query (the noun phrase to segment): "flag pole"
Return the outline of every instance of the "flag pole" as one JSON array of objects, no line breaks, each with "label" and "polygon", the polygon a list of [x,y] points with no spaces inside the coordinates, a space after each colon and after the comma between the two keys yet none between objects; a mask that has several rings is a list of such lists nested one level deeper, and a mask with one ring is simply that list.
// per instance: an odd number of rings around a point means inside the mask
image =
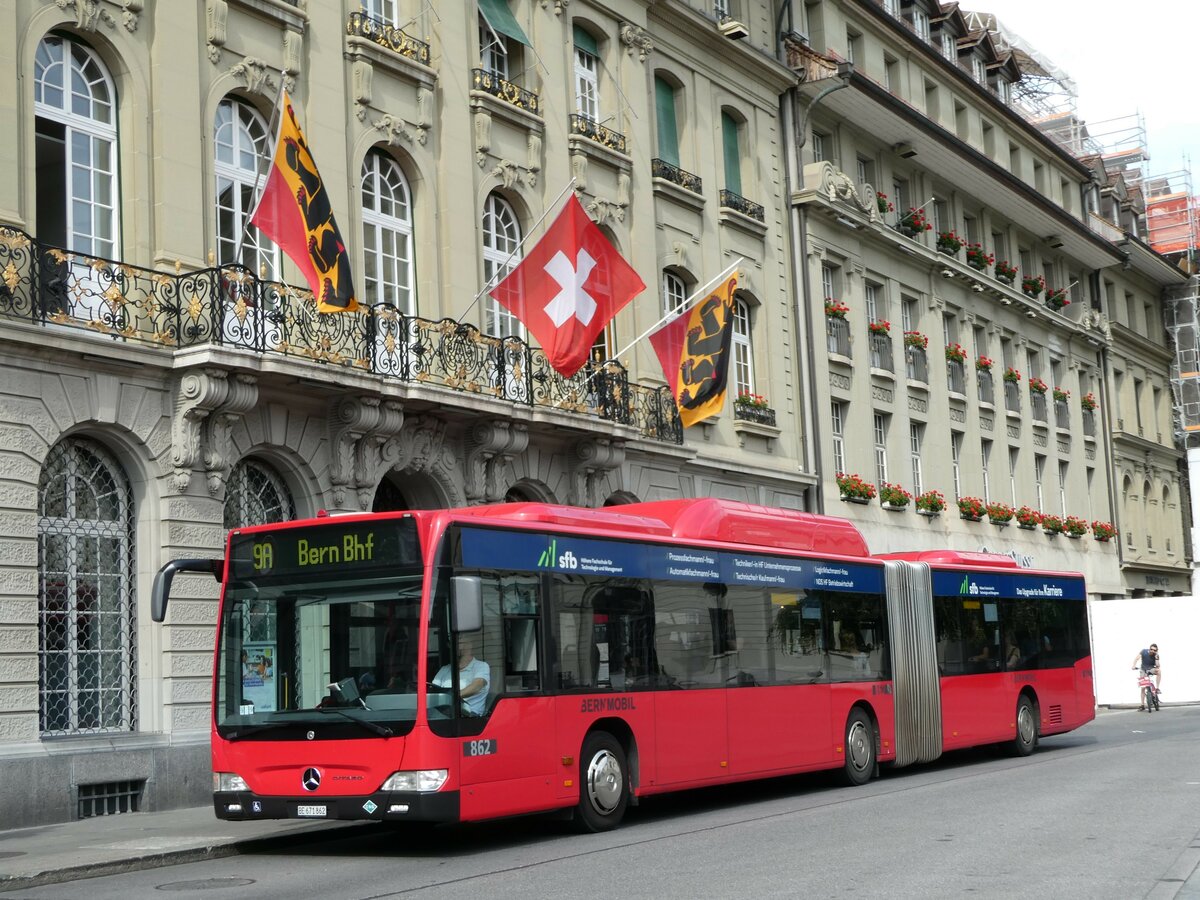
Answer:
[{"label": "flag pole", "polygon": [[[744,257],[739,257],[715,277],[711,279],[698,289],[677,308],[670,311],[616,354],[600,362],[596,369],[588,375],[580,386],[581,391],[585,390],[600,372],[601,368],[611,362],[616,362],[635,345],[660,327],[663,323],[688,311],[700,299],[707,295],[711,288],[725,279],[744,261]],[[555,408],[561,408],[568,402],[566,398],[556,403]]]},{"label": "flag pole", "polygon": [[548,205],[542,215],[528,231],[484,285],[476,294],[471,303],[456,320],[459,325],[465,316],[469,314],[484,293],[490,289],[498,274],[504,271],[529,238],[538,228],[547,217],[557,206],[559,202],[576,183],[577,178],[573,175],[566,185],[552,203]]},{"label": "flag pole", "polygon": [[[268,163],[267,169],[271,169],[277,150],[281,123],[284,91],[284,73],[281,68],[279,87],[268,128],[270,143],[270,151],[267,157]],[[233,265],[240,265],[241,255],[245,236],[262,197],[260,190],[260,183],[264,182],[262,168],[256,165],[256,174],[253,192],[253,204],[243,217],[234,252]],[[252,271],[252,275],[257,277],[258,273]]]}]

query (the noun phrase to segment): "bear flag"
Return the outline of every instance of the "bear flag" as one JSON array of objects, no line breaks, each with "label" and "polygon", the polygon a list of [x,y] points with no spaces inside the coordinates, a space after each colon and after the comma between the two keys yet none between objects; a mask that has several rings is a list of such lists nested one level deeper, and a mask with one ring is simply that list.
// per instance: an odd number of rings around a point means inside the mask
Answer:
[{"label": "bear flag", "polygon": [[282,111],[272,161],[264,187],[249,220],[281,248],[300,270],[310,285],[320,312],[352,312],[358,309],[351,276],[347,249],[334,220],[330,198],[297,121],[287,92],[283,90],[281,100]]},{"label": "bear flag", "polygon": [[572,376],[583,366],[598,336],[618,312],[646,287],[641,279],[592,221],[573,191],[561,212],[529,254],[489,293],[504,307],[518,317],[541,346],[551,366],[566,378]]}]

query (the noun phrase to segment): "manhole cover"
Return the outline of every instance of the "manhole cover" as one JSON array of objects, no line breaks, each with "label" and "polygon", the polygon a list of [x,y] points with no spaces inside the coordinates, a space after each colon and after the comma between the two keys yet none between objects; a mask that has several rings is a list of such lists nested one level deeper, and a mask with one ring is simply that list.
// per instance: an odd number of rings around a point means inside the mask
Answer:
[{"label": "manhole cover", "polygon": [[217,878],[176,882],[159,885],[156,889],[167,891],[192,891],[215,890],[248,886],[255,883],[255,879],[228,877],[230,878]]}]

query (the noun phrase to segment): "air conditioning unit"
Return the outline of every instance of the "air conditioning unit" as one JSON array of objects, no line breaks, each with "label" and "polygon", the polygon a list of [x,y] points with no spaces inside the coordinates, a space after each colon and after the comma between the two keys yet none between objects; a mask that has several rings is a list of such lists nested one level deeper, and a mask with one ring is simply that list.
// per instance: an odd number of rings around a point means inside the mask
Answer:
[{"label": "air conditioning unit", "polygon": [[725,19],[718,24],[718,28],[722,35],[732,40],[739,40],[748,37],[749,32],[745,24],[732,19]]}]

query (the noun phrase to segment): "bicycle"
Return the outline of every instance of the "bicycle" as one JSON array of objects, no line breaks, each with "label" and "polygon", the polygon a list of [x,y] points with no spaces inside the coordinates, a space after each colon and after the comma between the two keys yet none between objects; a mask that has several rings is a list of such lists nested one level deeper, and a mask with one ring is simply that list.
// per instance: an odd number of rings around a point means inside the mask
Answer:
[{"label": "bicycle", "polygon": [[1138,678],[1139,698],[1142,703],[1142,708],[1149,712],[1160,711],[1159,693],[1154,681],[1153,673],[1145,670],[1135,670],[1139,672]]}]

